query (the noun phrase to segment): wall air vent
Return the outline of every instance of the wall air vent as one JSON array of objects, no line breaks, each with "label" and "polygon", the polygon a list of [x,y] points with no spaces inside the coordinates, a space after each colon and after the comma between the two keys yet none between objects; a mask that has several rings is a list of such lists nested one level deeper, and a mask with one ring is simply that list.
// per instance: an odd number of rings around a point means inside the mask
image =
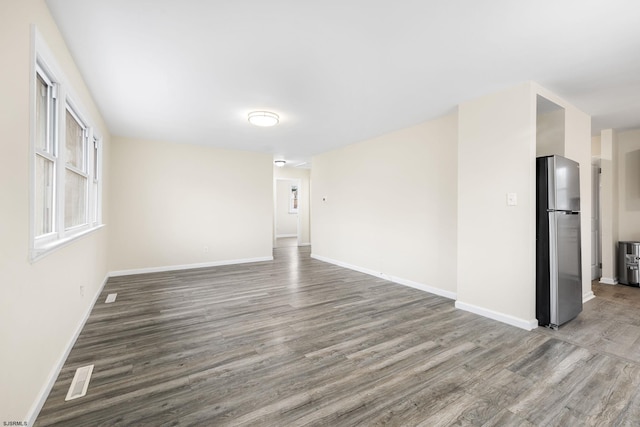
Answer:
[{"label": "wall air vent", "polygon": [[73,400],[74,399],[85,396],[87,391],[94,365],[89,365],[77,369],[66,397],[65,401]]}]

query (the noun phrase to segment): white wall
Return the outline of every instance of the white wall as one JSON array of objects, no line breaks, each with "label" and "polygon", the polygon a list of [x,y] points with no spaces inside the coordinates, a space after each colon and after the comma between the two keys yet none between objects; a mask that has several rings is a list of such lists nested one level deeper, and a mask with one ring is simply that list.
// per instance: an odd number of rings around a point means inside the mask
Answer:
[{"label": "white wall", "polygon": [[[590,284],[591,242],[591,154],[590,117],[547,90],[534,83],[526,83],[504,91],[461,104],[459,108],[459,126],[458,295],[456,306],[527,329],[536,327],[535,312],[535,169],[537,121],[536,116],[536,98],[540,95],[564,108],[565,124],[564,155],[579,162],[581,171],[581,210],[587,214],[581,216],[583,300],[593,297]],[[517,193],[518,206],[507,206],[506,193]]]},{"label": "white wall", "polygon": [[601,283],[610,284],[616,284],[618,279],[617,262],[617,241],[640,241],[640,129],[618,132],[611,129],[605,129],[599,135],[592,138],[592,155],[600,160],[601,171],[601,186],[600,197],[602,272]]},{"label": "white wall", "polygon": [[619,240],[624,241],[640,241],[640,129],[617,133],[618,177],[618,197],[619,203],[618,208],[619,220],[618,224]]},{"label": "white wall", "polygon": [[564,156],[565,144],[565,109],[559,109],[559,110],[538,114],[536,120],[537,124],[536,129],[536,157],[554,155],[559,155]]},{"label": "white wall", "polygon": [[560,101],[565,109],[565,157],[572,159],[580,164],[580,182],[581,238],[582,288],[584,301],[594,297],[591,287],[591,273],[592,249],[591,240],[592,200],[593,196],[592,192],[591,141],[591,117],[573,106],[563,101]]},{"label": "white wall", "polygon": [[280,178],[284,179],[299,180],[301,185],[299,192],[299,214],[300,220],[299,241],[301,245],[308,245],[311,243],[310,224],[310,169],[291,168],[287,167],[281,168],[274,166],[274,176],[276,179]]},{"label": "white wall", "polygon": [[[0,82],[0,140],[2,151],[0,158],[0,190],[3,205],[0,224],[0,340],[2,347],[0,354],[0,421],[32,421],[62,363],[66,351],[89,310],[107,275],[107,247],[106,234],[109,227],[108,207],[103,211],[106,227],[59,249],[33,264],[28,262],[29,230],[29,137],[30,82],[31,66],[31,24],[35,24],[55,58],[58,65],[104,139],[104,162],[109,163],[109,136],[98,112],[44,2],[40,0],[0,2],[0,53],[2,57],[2,78]],[[104,176],[105,196],[109,193],[108,174]],[[84,286],[84,297],[80,293],[80,286]]]},{"label": "white wall", "polygon": [[112,188],[115,198],[112,203],[110,241],[110,270],[118,274],[143,269],[163,269],[272,258],[273,178],[272,157],[266,154],[220,149],[195,145],[114,138],[112,146]]},{"label": "white wall", "polygon": [[276,237],[286,237],[297,236],[298,230],[298,212],[294,213],[289,210],[291,187],[298,185],[298,181],[282,179],[276,179],[276,185],[275,228]]},{"label": "white wall", "polygon": [[314,157],[311,175],[313,256],[322,259],[392,278],[398,281],[455,298],[456,262],[457,114],[452,114],[419,125],[319,155]]},{"label": "white wall", "polygon": [[[536,100],[532,85],[527,83],[459,105],[458,188],[458,296],[457,307],[476,312],[528,329],[536,326],[535,313],[535,206]],[[507,193],[517,193],[517,206],[507,206]]]},{"label": "white wall", "polygon": [[599,160],[601,156],[601,136],[599,135],[594,135],[596,136],[592,136],[591,143],[591,147],[592,163],[595,161]]}]

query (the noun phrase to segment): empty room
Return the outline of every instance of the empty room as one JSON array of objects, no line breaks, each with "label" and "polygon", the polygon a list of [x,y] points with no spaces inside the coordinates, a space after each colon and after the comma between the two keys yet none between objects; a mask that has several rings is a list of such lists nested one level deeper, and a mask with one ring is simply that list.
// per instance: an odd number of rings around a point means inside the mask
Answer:
[{"label": "empty room", "polygon": [[509,426],[640,425],[640,282],[640,6],[628,1],[403,1],[111,0],[5,0],[0,3],[0,104],[2,216],[0,237],[0,423],[4,426],[373,426]]}]

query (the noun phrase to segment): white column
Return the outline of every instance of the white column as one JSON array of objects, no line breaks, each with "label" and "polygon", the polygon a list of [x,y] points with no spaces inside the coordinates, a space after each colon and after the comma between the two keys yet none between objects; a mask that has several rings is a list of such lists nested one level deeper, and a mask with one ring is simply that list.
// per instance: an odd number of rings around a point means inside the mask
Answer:
[{"label": "white column", "polygon": [[618,239],[618,187],[617,164],[617,146],[616,135],[612,129],[601,130],[601,191],[600,195],[601,211],[601,233],[602,255],[602,276],[600,282],[606,284],[617,284],[616,257],[616,247]]}]

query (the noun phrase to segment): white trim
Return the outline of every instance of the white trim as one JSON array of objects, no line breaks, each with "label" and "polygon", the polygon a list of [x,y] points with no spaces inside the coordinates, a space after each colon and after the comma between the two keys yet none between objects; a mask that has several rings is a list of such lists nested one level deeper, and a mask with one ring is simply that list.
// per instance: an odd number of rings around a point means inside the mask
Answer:
[{"label": "white trim", "polygon": [[[100,213],[97,223],[93,222],[92,208],[97,200],[98,210],[102,210],[102,198],[101,181],[98,182],[98,192],[94,195],[89,168],[89,140],[93,133],[100,136],[101,132],[95,126],[93,117],[76,94],[73,87],[60,67],[53,53],[35,25],[31,25],[30,92],[29,116],[30,120],[29,129],[30,134],[29,185],[29,262],[34,263],[55,250],[102,227]],[[36,170],[36,155],[44,155],[36,150],[35,134],[36,118],[35,104],[36,74],[41,74],[51,81],[57,89],[55,108],[55,136],[56,146],[50,156],[43,156],[54,162],[54,182],[53,231],[43,236],[36,236],[34,211],[36,190],[35,176]],[[87,179],[85,198],[86,223],[70,228],[65,228],[64,220],[65,192],[65,172],[68,170],[79,173]],[[65,123],[67,111],[85,128],[84,167],[82,171],[67,165],[64,150],[66,128]],[[102,157],[99,162],[102,168]]]},{"label": "white trim", "polygon": [[139,274],[163,272],[193,269],[229,265],[250,263],[259,262],[273,261],[273,256],[263,257],[218,261],[180,265],[176,265],[160,267],[155,267],[134,269],[114,271],[109,272],[109,277],[125,276]]},{"label": "white trim", "polygon": [[448,291],[417,282],[412,281],[384,274],[381,276],[386,279],[395,283],[410,287],[450,299],[454,300],[457,298],[457,294],[454,292]]},{"label": "white trim", "polygon": [[[302,212],[301,206],[302,184],[302,179],[298,178],[293,178],[275,177],[274,175],[273,200],[273,225],[274,235],[273,247],[276,247],[275,239],[282,237],[297,237],[297,246],[301,246],[302,230],[301,224]],[[286,181],[295,182],[298,188],[298,210],[294,213],[288,213],[297,215],[296,222],[296,234],[284,235],[277,235],[278,201],[278,196],[277,185],[278,181]],[[288,193],[288,198],[290,195],[290,190]]]},{"label": "white trim", "polygon": [[593,291],[586,292],[588,293],[583,294],[583,304],[595,298],[595,293],[594,295]]},{"label": "white trim", "polygon": [[302,243],[297,246],[311,246],[311,243],[307,242],[308,243]]},{"label": "white trim", "polygon": [[61,239],[55,240],[48,244],[39,246],[35,248],[31,248],[30,255],[30,262],[34,263],[61,248],[66,246],[75,241],[103,228],[107,224],[102,224],[86,229]]},{"label": "white trim", "polygon": [[603,284],[614,285],[618,285],[618,280],[615,278],[613,278],[601,277],[599,283]]},{"label": "white trim", "polygon": [[90,200],[94,202],[90,209],[91,213],[90,224],[96,226],[102,224],[102,209],[103,203],[102,199],[103,191],[102,173],[103,167],[103,139],[95,127],[91,127],[92,135],[91,145],[95,149],[92,149],[92,162],[93,176],[93,182],[91,187],[93,191],[93,185],[97,184],[96,192],[95,193]]},{"label": "white trim", "polygon": [[477,306],[459,301],[455,301],[455,307],[457,308],[466,311],[510,325],[529,331],[538,328],[538,320],[536,319],[529,320],[523,319]]},{"label": "white trim", "polygon": [[91,313],[109,278],[107,273],[100,287],[94,296],[93,301],[89,306],[86,311],[76,330],[68,343],[65,350],[58,360],[49,374],[48,380],[42,388],[37,398],[29,410],[26,417],[28,421],[27,425],[34,425],[36,420],[50,393],[71,351],[86,323]]},{"label": "white trim", "polygon": [[312,253],[310,256],[315,259],[345,268],[387,280],[397,284],[410,287],[443,297],[456,300],[456,293],[433,287],[428,285],[379,272],[370,269],[357,266],[346,263]]},{"label": "white trim", "polygon": [[380,273],[370,269],[361,267],[346,263],[326,257],[311,253],[310,257],[314,259],[332,264],[345,268],[349,269],[370,275],[378,277],[382,277]]}]

